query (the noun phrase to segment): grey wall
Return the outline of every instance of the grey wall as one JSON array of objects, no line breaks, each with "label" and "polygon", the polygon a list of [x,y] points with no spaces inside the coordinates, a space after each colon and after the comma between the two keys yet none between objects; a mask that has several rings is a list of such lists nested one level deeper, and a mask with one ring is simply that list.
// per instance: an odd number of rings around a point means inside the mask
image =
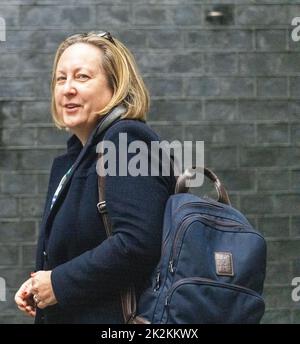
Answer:
[{"label": "grey wall", "polygon": [[[300,323],[300,302],[296,303],[291,300],[291,281],[294,276],[300,276],[300,151],[299,143],[300,125],[300,42],[294,44],[290,37],[292,17],[300,15],[300,1],[202,0],[133,0],[73,1],[43,0],[0,1],[0,16],[5,18],[7,27],[7,42],[0,42],[0,194],[0,276],[6,279],[7,289],[7,302],[0,302],[0,323],[19,323],[32,322],[19,313],[13,303],[13,296],[17,288],[33,269],[35,247],[39,223],[46,190],[49,170],[53,157],[62,152],[67,135],[53,128],[49,108],[49,84],[52,60],[58,43],[68,34],[98,29],[108,29],[132,49],[151,92],[152,104],[149,123],[167,139],[205,140],[205,164],[216,172],[228,188],[234,206],[243,211],[268,240],[268,270],[265,289],[267,311],[263,320],[266,323]],[[232,15],[224,26],[206,22],[206,11],[213,8],[213,4],[228,4]]]}]

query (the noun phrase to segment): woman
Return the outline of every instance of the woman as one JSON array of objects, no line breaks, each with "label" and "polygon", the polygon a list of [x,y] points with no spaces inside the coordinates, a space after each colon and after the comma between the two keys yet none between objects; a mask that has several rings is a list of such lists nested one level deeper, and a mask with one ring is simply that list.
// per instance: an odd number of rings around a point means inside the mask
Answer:
[{"label": "woman", "polygon": [[[143,141],[150,150],[151,141],[159,141],[158,137],[144,122],[149,103],[148,93],[131,54],[123,44],[108,33],[92,33],[70,36],[59,47],[54,60],[52,80],[52,113],[54,122],[58,128],[65,128],[73,133],[67,143],[67,152],[54,160],[51,171],[44,213],[41,226],[37,249],[36,271],[23,284],[14,297],[19,309],[29,315],[35,316],[35,323],[123,323],[123,317],[119,292],[133,283],[139,296],[159,258],[163,214],[166,201],[173,192],[175,183],[175,177],[124,175],[120,173],[105,176],[105,190],[107,209],[113,230],[113,235],[107,239],[103,221],[97,209],[98,198],[97,181],[98,177],[96,169],[97,159],[96,145],[103,140],[111,141],[116,148],[117,166],[124,164],[124,156],[119,156],[119,133],[127,133],[127,145],[136,140]],[[122,113],[122,119],[112,124],[103,134],[98,131],[99,125],[111,112],[116,110]],[[133,155],[125,158],[126,164]]]}]

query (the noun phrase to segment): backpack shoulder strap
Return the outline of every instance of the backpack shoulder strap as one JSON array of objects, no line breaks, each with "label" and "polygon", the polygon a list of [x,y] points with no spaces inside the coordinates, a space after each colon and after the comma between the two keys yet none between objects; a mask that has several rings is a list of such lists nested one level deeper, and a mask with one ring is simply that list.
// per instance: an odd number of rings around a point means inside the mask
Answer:
[{"label": "backpack shoulder strap", "polygon": [[[136,316],[136,297],[135,290],[133,285],[121,291],[121,302],[124,320],[125,323],[134,323],[139,324],[148,323],[145,319]],[[105,193],[105,179],[103,171],[103,156],[101,152],[98,155],[99,162],[98,167],[100,170],[100,174],[98,174],[98,193],[99,201],[97,205],[98,210],[101,215],[105,228],[106,233],[108,237],[112,235],[112,225],[106,208]],[[105,118],[97,130],[97,134],[101,133],[107,129],[116,121],[120,118],[124,111],[117,108]]]}]

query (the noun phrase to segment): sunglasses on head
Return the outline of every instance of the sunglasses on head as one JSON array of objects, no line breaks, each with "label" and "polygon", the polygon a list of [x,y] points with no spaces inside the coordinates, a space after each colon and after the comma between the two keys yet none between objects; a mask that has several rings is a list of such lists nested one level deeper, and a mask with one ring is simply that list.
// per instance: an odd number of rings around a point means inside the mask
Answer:
[{"label": "sunglasses on head", "polygon": [[112,37],[110,33],[111,32],[105,31],[91,31],[87,33],[76,34],[69,37],[69,39],[77,38],[78,37],[82,38],[92,36],[102,37],[105,38],[115,45],[116,45],[115,42]]}]

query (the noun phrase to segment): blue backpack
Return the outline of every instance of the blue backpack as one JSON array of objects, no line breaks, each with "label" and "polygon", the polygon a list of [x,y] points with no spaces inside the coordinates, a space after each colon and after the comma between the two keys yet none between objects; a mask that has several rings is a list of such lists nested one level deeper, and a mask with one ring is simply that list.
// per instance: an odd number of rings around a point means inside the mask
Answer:
[{"label": "blue backpack", "polygon": [[[202,198],[188,193],[187,183],[199,169],[189,169],[177,179],[175,193],[167,201],[164,216],[161,258],[153,273],[149,287],[141,293],[137,304],[134,286],[122,291],[121,298],[124,319],[124,323],[137,324],[197,324],[220,323],[259,323],[264,313],[265,305],[262,296],[266,265],[266,243],[262,235],[257,232],[240,212],[232,207],[225,189],[215,174],[205,167],[204,174],[213,181],[219,196],[217,201],[207,198]],[[106,210],[105,195],[105,178],[99,176],[98,181],[99,201],[97,205],[105,226],[107,236],[112,235],[112,227]],[[119,118],[119,112],[113,111],[103,122],[99,130],[103,131]]]},{"label": "blue backpack", "polygon": [[197,324],[220,323],[259,323],[264,313],[265,305],[262,295],[266,266],[266,244],[264,238],[256,231],[239,211],[231,207],[226,191],[214,173],[208,169],[204,169],[205,175],[214,181],[219,197],[219,202],[206,198],[201,198],[186,192],[185,181],[189,174],[181,176],[177,182],[176,193],[169,198],[165,209],[161,258],[153,274],[151,286],[144,291],[140,297],[137,309],[137,322],[160,324]]}]

